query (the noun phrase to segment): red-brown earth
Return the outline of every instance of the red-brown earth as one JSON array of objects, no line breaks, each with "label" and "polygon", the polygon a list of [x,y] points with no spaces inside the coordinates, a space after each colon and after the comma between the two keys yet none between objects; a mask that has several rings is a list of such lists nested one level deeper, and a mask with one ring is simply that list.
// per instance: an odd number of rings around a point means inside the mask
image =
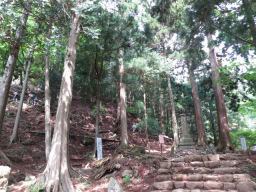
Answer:
[{"label": "red-brown earth", "polygon": [[[80,96],[73,97],[70,122],[70,142],[69,147],[71,164],[76,173],[72,178],[76,191],[83,191],[100,192],[107,191],[107,185],[110,177],[113,176],[120,182],[125,191],[148,191],[153,183],[160,160],[169,157],[172,143],[168,141],[163,147],[163,152],[161,156],[160,148],[157,137],[150,137],[150,153],[135,152],[135,146],[139,146],[147,150],[145,134],[143,130],[132,133],[130,128],[134,122],[140,122],[138,118],[128,114],[128,119],[129,139],[130,147],[124,150],[119,148],[120,126],[116,121],[116,106],[112,103],[104,102],[105,109],[100,118],[100,137],[103,138],[103,157],[109,157],[113,162],[121,164],[121,169],[106,174],[98,180],[94,179],[97,169],[91,167],[91,163],[96,160],[91,156],[93,149],[93,141],[95,129],[95,116],[92,109],[95,104],[91,103],[85,103]],[[40,102],[37,106],[28,105],[25,100],[19,127],[19,141],[10,145],[8,144],[14,123],[17,110],[18,103],[11,101],[11,96],[8,104],[2,132],[0,139],[0,148],[7,156],[13,164],[10,178],[8,191],[22,192],[32,183],[24,181],[26,176],[33,175],[37,177],[44,169],[46,165],[45,161],[44,142],[44,112],[43,99],[38,93]],[[256,178],[255,164],[256,159],[248,156],[248,164],[243,165],[250,175]],[[138,173],[135,177],[123,179],[121,173],[125,170],[131,170]],[[0,165],[6,165],[6,162],[0,158]],[[53,111],[52,122],[52,126],[54,122],[54,113]]]}]

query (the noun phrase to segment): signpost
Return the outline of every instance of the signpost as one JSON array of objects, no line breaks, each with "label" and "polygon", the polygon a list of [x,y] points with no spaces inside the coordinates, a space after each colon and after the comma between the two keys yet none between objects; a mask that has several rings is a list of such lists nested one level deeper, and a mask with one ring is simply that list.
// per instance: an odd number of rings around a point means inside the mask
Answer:
[{"label": "signpost", "polygon": [[245,138],[240,138],[241,146],[242,150],[246,151],[247,149],[246,142]]},{"label": "signpost", "polygon": [[98,136],[96,140],[97,146],[97,159],[99,160],[103,158],[102,149],[102,138],[98,138]]},{"label": "signpost", "polygon": [[164,135],[159,135],[159,140],[161,151],[161,156],[162,154],[162,144],[164,144]]}]

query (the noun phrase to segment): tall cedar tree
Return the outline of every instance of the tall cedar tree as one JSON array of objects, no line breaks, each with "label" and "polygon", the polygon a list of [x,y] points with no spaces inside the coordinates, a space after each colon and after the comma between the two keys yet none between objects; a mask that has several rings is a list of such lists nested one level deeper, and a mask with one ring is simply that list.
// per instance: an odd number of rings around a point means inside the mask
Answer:
[{"label": "tall cedar tree", "polygon": [[[67,46],[67,50],[64,63],[64,68],[61,85],[56,116],[56,120],[50,153],[46,168],[44,172],[46,179],[46,191],[50,192],[52,188],[54,192],[62,191],[67,192],[73,192],[74,190],[73,185],[71,181],[69,171],[68,148],[69,121],[72,96],[73,77],[74,73],[76,57],[77,52],[76,48],[77,46],[80,28],[80,16],[78,11],[72,14],[71,23],[71,29],[69,37]],[[76,0],[77,9],[80,2],[81,4],[81,0]]]},{"label": "tall cedar tree", "polygon": [[21,38],[22,38],[29,14],[30,9],[33,1],[32,0],[28,0],[22,14],[22,17],[21,22],[16,32],[14,42],[11,47],[11,52],[8,58],[4,73],[2,80],[0,84],[0,134],[1,134],[5,112],[6,107],[11,83],[14,69],[16,64],[16,59],[17,61],[20,46]]}]

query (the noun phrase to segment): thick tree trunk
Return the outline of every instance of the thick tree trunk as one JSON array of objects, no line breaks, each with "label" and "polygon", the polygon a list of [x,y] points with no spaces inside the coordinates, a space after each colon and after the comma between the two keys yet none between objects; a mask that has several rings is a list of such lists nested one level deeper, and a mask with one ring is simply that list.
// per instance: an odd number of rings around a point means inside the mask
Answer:
[{"label": "thick tree trunk", "polygon": [[1,134],[3,122],[5,114],[5,111],[7,103],[9,91],[12,79],[14,69],[16,64],[16,59],[17,61],[20,46],[20,42],[23,35],[24,29],[26,25],[29,13],[30,8],[33,1],[32,0],[28,0],[26,6],[26,7],[23,12],[22,17],[21,23],[16,32],[15,39],[15,40],[12,46],[10,55],[9,55],[2,80],[0,84],[0,134]]},{"label": "thick tree trunk", "polygon": [[123,50],[120,49],[119,51],[119,55],[120,77],[120,109],[121,127],[121,144],[124,145],[128,145],[128,140],[127,123],[126,104],[126,97],[125,84],[123,82],[124,69],[123,58]]},{"label": "thick tree trunk", "polygon": [[172,89],[172,88],[169,75],[166,75],[166,77],[168,81],[168,87],[169,91],[170,103],[171,107],[172,119],[173,132],[174,142],[174,146],[178,146],[179,142],[178,131],[178,125],[176,115],[175,109],[174,100]]},{"label": "thick tree trunk", "polygon": [[[50,47],[48,47],[46,51],[45,66],[45,149],[46,161],[48,160],[50,151],[51,149],[51,113],[50,106],[51,108],[50,100],[51,102],[50,85]],[[47,41],[49,41],[51,36],[51,21],[50,19],[49,29],[47,37]]]},{"label": "thick tree trunk", "polygon": [[215,125],[214,121],[213,110],[213,105],[212,101],[213,100],[209,101],[209,117],[210,115],[209,120],[211,125],[211,129],[213,134],[214,140],[214,146],[217,146],[218,141],[217,136]]},{"label": "thick tree trunk", "polygon": [[99,128],[100,112],[100,83],[99,81],[101,80],[97,79],[96,98],[96,118],[95,133],[95,142],[93,154],[96,156],[97,142],[97,138],[99,134]]},{"label": "thick tree trunk", "polygon": [[27,67],[24,81],[23,86],[22,93],[21,95],[19,104],[17,113],[13,130],[10,140],[10,144],[17,140],[18,134],[18,130],[20,118],[21,113],[23,105],[24,97],[27,86],[28,79],[29,73],[29,72],[33,58],[35,46],[36,46],[36,39],[30,50],[29,56],[28,59],[28,63]]},{"label": "thick tree trunk", "polygon": [[196,123],[197,130],[198,134],[198,138],[197,145],[201,146],[205,146],[207,143],[205,132],[205,128],[203,123],[201,111],[201,107],[200,102],[198,90],[195,80],[194,73],[188,63],[187,65],[189,73],[189,75],[192,91],[193,100],[195,113]]},{"label": "thick tree trunk", "polygon": [[150,153],[150,146],[148,133],[148,129],[147,114],[147,109],[146,102],[146,98],[145,85],[143,90],[144,90],[143,96],[144,100],[144,112],[145,126],[146,139],[147,145],[149,151]]},{"label": "thick tree trunk", "polygon": [[164,106],[163,101],[164,103],[163,99],[164,101],[163,96],[163,92],[162,94],[160,87],[159,89],[160,95],[159,99],[160,98],[159,108],[160,114],[160,126],[162,130],[162,134],[166,134],[166,130],[164,122],[164,111],[163,107],[164,109],[163,104]]},{"label": "thick tree trunk", "polygon": [[[57,111],[56,116],[56,120],[50,153],[46,168],[44,172],[46,179],[46,191],[49,192],[52,190],[54,192],[62,191],[67,192],[73,192],[74,190],[73,185],[71,181],[69,173],[68,154],[68,142],[69,124],[70,110],[72,98],[72,94],[73,78],[75,66],[76,56],[76,49],[79,35],[80,25],[80,16],[77,12],[73,14],[71,21],[71,29],[67,47],[67,50],[65,58],[64,67],[58,103]],[[80,0],[77,0],[77,7],[80,2]]]},{"label": "thick tree trunk", "polygon": [[[209,59],[211,64],[212,76],[212,81],[215,99],[216,108],[217,110],[217,114],[219,126],[219,143],[218,150],[223,151],[233,149],[233,148],[230,137],[229,130],[228,120],[227,115],[222,88],[219,82],[218,63],[215,51],[214,46],[210,46],[209,51]],[[208,37],[208,42],[209,44],[212,40],[212,34],[209,33],[207,37]]]},{"label": "thick tree trunk", "polygon": [[249,25],[250,30],[251,34],[252,38],[253,36],[253,42],[255,46],[256,44],[256,28],[253,16],[252,9],[251,10],[252,6],[252,5],[250,1],[251,0],[242,0],[244,9],[245,11],[246,18]]}]

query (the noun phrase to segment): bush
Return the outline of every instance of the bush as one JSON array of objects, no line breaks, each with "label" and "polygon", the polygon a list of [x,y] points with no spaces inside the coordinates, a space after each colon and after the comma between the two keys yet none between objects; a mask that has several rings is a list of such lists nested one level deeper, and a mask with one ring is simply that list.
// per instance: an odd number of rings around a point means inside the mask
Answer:
[{"label": "bush", "polygon": [[247,147],[248,148],[254,145],[256,145],[256,131],[248,129],[239,129],[233,132],[230,132],[231,139],[232,143],[235,148],[241,149],[241,147],[240,138],[243,137],[246,139],[246,143]]},{"label": "bush", "polygon": [[[162,130],[159,125],[158,120],[152,118],[148,118],[147,120],[148,126],[148,132],[150,136],[151,134],[151,136],[160,134],[162,131]],[[138,125],[139,128],[145,130],[145,120],[140,123]]]},{"label": "bush", "polygon": [[[104,104],[101,102],[100,101],[99,110],[101,115],[105,113],[105,108],[106,108]],[[94,115],[96,115],[97,111],[97,105],[94,105],[92,111],[90,112]]]},{"label": "bush", "polygon": [[133,106],[127,106],[127,113],[129,113],[137,117],[142,117],[144,112],[144,103],[141,101],[137,101],[135,105]]}]

